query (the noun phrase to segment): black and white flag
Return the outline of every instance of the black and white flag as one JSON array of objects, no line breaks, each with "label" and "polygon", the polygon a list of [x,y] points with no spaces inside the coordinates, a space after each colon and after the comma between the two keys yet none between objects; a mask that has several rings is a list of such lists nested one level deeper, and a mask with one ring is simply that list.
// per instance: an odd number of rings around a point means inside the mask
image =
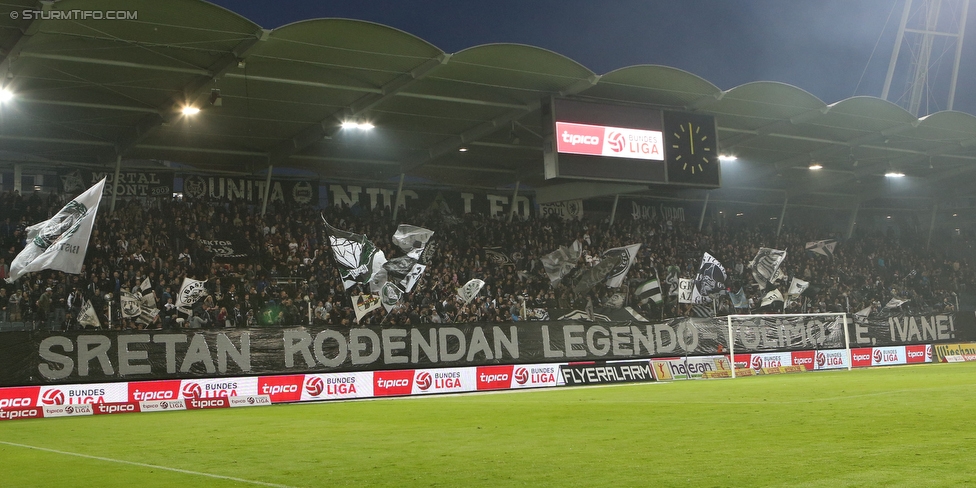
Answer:
[{"label": "black and white flag", "polygon": [[752,271],[753,276],[757,283],[759,283],[761,289],[765,289],[769,283],[777,280],[779,268],[785,259],[787,254],[785,250],[779,250],[761,247],[754,259],[749,263],[749,267]]},{"label": "black and white flag", "polygon": [[373,243],[367,239],[365,235],[352,233],[333,227],[323,218],[335,261],[340,270],[340,275],[343,281],[344,289],[349,289],[357,283],[368,283],[374,270],[374,258],[376,254],[376,249]]},{"label": "black and white flag", "polygon": [[829,257],[833,257],[834,252],[837,242],[835,239],[825,240],[806,242],[805,248],[807,251],[823,255]]},{"label": "black and white flag", "polygon": [[90,301],[85,300],[81,310],[77,318],[79,324],[86,326],[91,326],[97,328],[101,326],[100,321]]},{"label": "black and white flag", "polygon": [[699,304],[710,301],[709,295],[716,293],[725,289],[725,284],[727,277],[724,267],[718,260],[706,252],[704,253],[699,271],[694,281],[694,287],[692,291],[692,303]]},{"label": "black and white flag", "polygon": [[608,272],[606,280],[606,286],[610,288],[615,288],[621,286],[625,277],[632,265],[641,246],[639,243],[623,247],[609,249],[603,253],[603,260],[611,256],[615,256],[619,257],[619,262]]},{"label": "black and white flag", "polygon": [[405,293],[410,293],[413,289],[420,277],[426,269],[426,265],[421,264],[414,258],[407,256],[403,256],[386,261],[381,267],[386,271],[388,281],[397,284]]},{"label": "black and white flag", "polygon": [[673,265],[669,265],[666,274],[666,282],[669,288],[668,292],[669,296],[677,297],[679,295],[680,273],[680,267]]},{"label": "black and white flag", "polygon": [[186,277],[183,281],[177,297],[176,306],[179,310],[185,313],[190,313],[190,307],[198,301],[202,297],[208,295],[205,286],[206,281],[196,280]]},{"label": "black and white flag", "polygon": [[782,312],[784,304],[784,298],[781,292],[777,289],[773,289],[764,296],[759,307],[772,311]]}]

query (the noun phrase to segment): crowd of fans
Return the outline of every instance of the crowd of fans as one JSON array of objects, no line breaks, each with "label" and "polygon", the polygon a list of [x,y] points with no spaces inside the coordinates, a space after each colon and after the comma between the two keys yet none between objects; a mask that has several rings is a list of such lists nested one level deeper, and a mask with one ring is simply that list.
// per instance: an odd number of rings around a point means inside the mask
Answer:
[{"label": "crowd of fans", "polygon": [[[555,217],[508,221],[475,214],[449,215],[437,208],[400,210],[398,221],[433,229],[433,252],[421,281],[389,313],[381,307],[356,321],[351,298],[369,290],[364,285],[344,289],[322,225],[322,216],[337,228],[364,234],[391,258],[404,254],[391,240],[397,226],[388,209],[330,208],[271,206],[263,216],[259,207],[241,202],[212,203],[179,199],[119,200],[113,213],[104,200],[94,227],[81,275],[48,270],[23,276],[14,283],[0,286],[0,326],[21,323],[30,328],[79,329],[78,317],[86,301],[90,301],[103,328],[141,329],[146,328],[288,326],[312,323],[329,325],[505,322],[548,317],[555,320],[566,311],[631,307],[651,320],[692,314],[692,308],[668,296],[667,269],[676,266],[682,278],[694,278],[704,251],[722,261],[730,277],[725,285],[732,293],[744,288],[753,313],[761,313],[759,302],[764,292],[755,286],[747,265],[761,246],[789,251],[782,270],[817,287],[817,294],[792,301],[785,312],[859,311],[868,306],[878,311],[893,297],[905,300],[909,312],[952,311],[957,293],[972,292],[976,278],[971,262],[878,232],[861,232],[839,243],[832,258],[804,252],[804,243],[830,237],[820,228],[787,228],[777,238],[775,230],[741,225],[708,225],[704,230],[683,221],[618,219],[611,227],[608,221],[565,221]],[[608,248],[641,243],[640,253],[619,290],[600,285],[581,295],[573,294],[570,276],[554,288],[540,261],[542,256],[576,240],[583,246],[577,270],[593,265]],[[51,217],[65,202],[65,196],[6,192],[0,195],[0,278],[6,278],[11,261],[25,245],[26,227]],[[160,314],[151,319],[126,318],[121,315],[121,293],[136,292],[147,277]],[[197,302],[189,315],[176,309],[177,294],[184,277],[205,280],[209,298]],[[229,261],[218,259],[200,241],[230,234],[245,244],[247,257]],[[659,275],[665,291],[665,304],[641,303],[632,294],[637,285]],[[467,305],[457,297],[457,289],[473,277],[486,281],[482,292]],[[501,249],[512,261],[504,264],[490,260],[484,248]],[[718,297],[714,308],[720,315],[734,312],[728,297]],[[785,296],[789,279],[778,284]]]}]

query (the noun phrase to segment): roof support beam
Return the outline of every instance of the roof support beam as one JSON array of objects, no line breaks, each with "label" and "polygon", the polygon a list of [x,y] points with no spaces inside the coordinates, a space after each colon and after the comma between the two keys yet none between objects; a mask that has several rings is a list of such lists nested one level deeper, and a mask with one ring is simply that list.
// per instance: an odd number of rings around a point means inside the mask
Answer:
[{"label": "roof support beam", "polygon": [[280,144],[268,153],[269,160],[273,163],[282,161],[294,154],[298,153],[326,137],[332,137],[339,129],[340,121],[358,118],[364,113],[382,102],[391,98],[406,88],[417,82],[448,62],[450,58],[450,54],[442,54],[426,61],[409,72],[401,74],[381,87],[377,92],[373,92],[365,95],[346,107],[330,115],[316,124]]},{"label": "roof support beam", "polygon": [[[18,58],[27,42],[40,28],[40,16],[34,16],[32,20],[24,22],[8,39],[6,43],[0,47],[0,53],[2,53],[2,60],[0,60],[0,85],[4,84],[2,80],[12,77],[10,73],[10,66],[12,62]],[[50,11],[53,7],[54,1],[43,1],[38,3],[38,8],[43,11]]]},{"label": "roof support beam", "polygon": [[[541,107],[543,101],[539,99],[523,107],[513,110],[491,120],[469,129],[459,135],[442,141],[429,148],[425,154],[404,163],[402,172],[406,172],[423,165],[443,155],[454,151],[466,144],[474,142],[495,132],[500,128],[509,126],[512,122]],[[570,96],[581,92],[595,85],[600,79],[600,75],[594,75],[584,79],[578,80],[559,91],[558,96]]]},{"label": "roof support beam", "polygon": [[50,100],[18,97],[18,103],[41,104],[70,107],[100,109],[106,110],[136,112],[154,114],[159,114],[157,108],[147,107],[141,107],[106,104],[97,103],[77,102],[57,100]]},{"label": "roof support beam", "polygon": [[171,122],[181,116],[180,106],[199,97],[205,90],[211,86],[214,80],[221,76],[229,69],[237,65],[259,42],[267,39],[271,31],[264,29],[260,29],[251,36],[241,41],[230,51],[224,54],[205,70],[198,70],[202,76],[187,85],[167,103],[158,109],[158,113],[149,115],[119,137],[116,141],[114,150],[110,156],[117,157],[123,155],[144,139],[155,129],[165,123]]}]

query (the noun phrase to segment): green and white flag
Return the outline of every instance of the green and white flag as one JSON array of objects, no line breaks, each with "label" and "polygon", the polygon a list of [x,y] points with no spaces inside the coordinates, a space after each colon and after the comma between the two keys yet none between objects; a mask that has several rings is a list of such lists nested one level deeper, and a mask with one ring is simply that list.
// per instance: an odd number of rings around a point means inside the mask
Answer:
[{"label": "green and white flag", "polygon": [[662,289],[659,281],[656,277],[638,286],[635,291],[635,295],[640,303],[645,303],[649,300],[657,304],[663,303]]},{"label": "green and white flag", "polygon": [[373,262],[376,251],[375,245],[362,234],[357,234],[334,228],[322,216],[335,261],[340,270],[340,275],[343,281],[344,289],[348,289],[358,283],[368,283],[374,270]]},{"label": "green and white flag", "polygon": [[379,295],[381,304],[387,312],[390,312],[399,302],[402,296],[403,291],[393,283],[387,282],[381,287]]},{"label": "green and white flag", "polygon": [[25,274],[46,269],[60,270],[69,273],[77,274],[81,272],[95,218],[105,183],[105,178],[64,206],[59,212],[49,219],[26,228],[26,247],[11,261],[9,275],[5,281],[12,283]]}]

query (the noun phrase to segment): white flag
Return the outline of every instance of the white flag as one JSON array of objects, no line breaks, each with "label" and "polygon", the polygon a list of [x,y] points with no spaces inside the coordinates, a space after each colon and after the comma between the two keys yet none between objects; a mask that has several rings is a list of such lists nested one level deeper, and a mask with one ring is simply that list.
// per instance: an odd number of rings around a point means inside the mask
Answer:
[{"label": "white flag", "polygon": [[393,242],[397,244],[407,255],[415,259],[419,260],[424,248],[434,232],[428,229],[408,224],[400,224],[397,229],[393,237]]},{"label": "white flag", "polygon": [[85,300],[77,319],[79,324],[86,326],[100,327],[100,322],[96,313],[90,301]]},{"label": "white flag", "polygon": [[687,279],[679,278],[678,293],[678,303],[692,303],[692,298],[694,287],[694,279]]},{"label": "white flag", "polygon": [[902,300],[897,298],[893,298],[883,307],[886,309],[891,309],[899,307],[903,304],[908,302],[908,300]]},{"label": "white flag", "polygon": [[6,281],[12,283],[24,274],[45,269],[53,269],[75,274],[80,273],[85,257],[92,228],[97,212],[105,182],[105,178],[64,206],[59,212],[49,219],[27,228],[26,246],[11,262],[9,275]]},{"label": "white flag", "polygon": [[483,280],[477,279],[472,279],[460,288],[458,288],[458,295],[464,302],[466,304],[470,303],[481,290],[485,283]]},{"label": "white flag", "polygon": [[121,315],[126,318],[131,318],[139,316],[141,312],[141,302],[140,297],[133,293],[123,291],[120,296],[121,308]]},{"label": "white flag", "polygon": [[205,281],[196,280],[188,278],[184,278],[183,282],[177,297],[176,307],[185,313],[189,313],[189,307],[196,303],[202,297],[208,294],[204,287]]},{"label": "white flag", "polygon": [[868,318],[872,311],[872,307],[869,306],[859,311],[854,314],[855,319],[863,321]]},{"label": "white flag", "polygon": [[798,296],[802,294],[805,290],[809,288],[809,282],[793,277],[792,281],[788,291],[788,295],[794,296]]},{"label": "white flag", "polygon": [[763,298],[760,305],[761,307],[765,307],[773,305],[777,302],[784,303],[784,298],[781,292],[777,289],[773,289],[766,294]]},{"label": "white flag", "polygon": [[785,250],[778,250],[769,248],[761,247],[753,260],[749,263],[749,267],[756,282],[760,284],[761,288],[766,288],[769,282],[777,281],[779,269],[785,259],[787,254]]},{"label": "white flag", "polygon": [[152,288],[151,282],[150,281],[148,277],[146,277],[144,281],[141,283],[140,287],[140,291],[144,293]]},{"label": "white flag", "polygon": [[610,288],[615,288],[621,285],[627,273],[635,260],[641,245],[640,243],[627,246],[610,249],[603,253],[604,258],[616,255],[620,257],[620,262],[608,273],[606,281],[606,286]]},{"label": "white flag", "polygon": [[352,302],[356,317],[356,321],[357,323],[368,313],[376,309],[381,307],[381,301],[379,296],[371,294],[365,294],[363,295],[357,295],[351,297]]}]

